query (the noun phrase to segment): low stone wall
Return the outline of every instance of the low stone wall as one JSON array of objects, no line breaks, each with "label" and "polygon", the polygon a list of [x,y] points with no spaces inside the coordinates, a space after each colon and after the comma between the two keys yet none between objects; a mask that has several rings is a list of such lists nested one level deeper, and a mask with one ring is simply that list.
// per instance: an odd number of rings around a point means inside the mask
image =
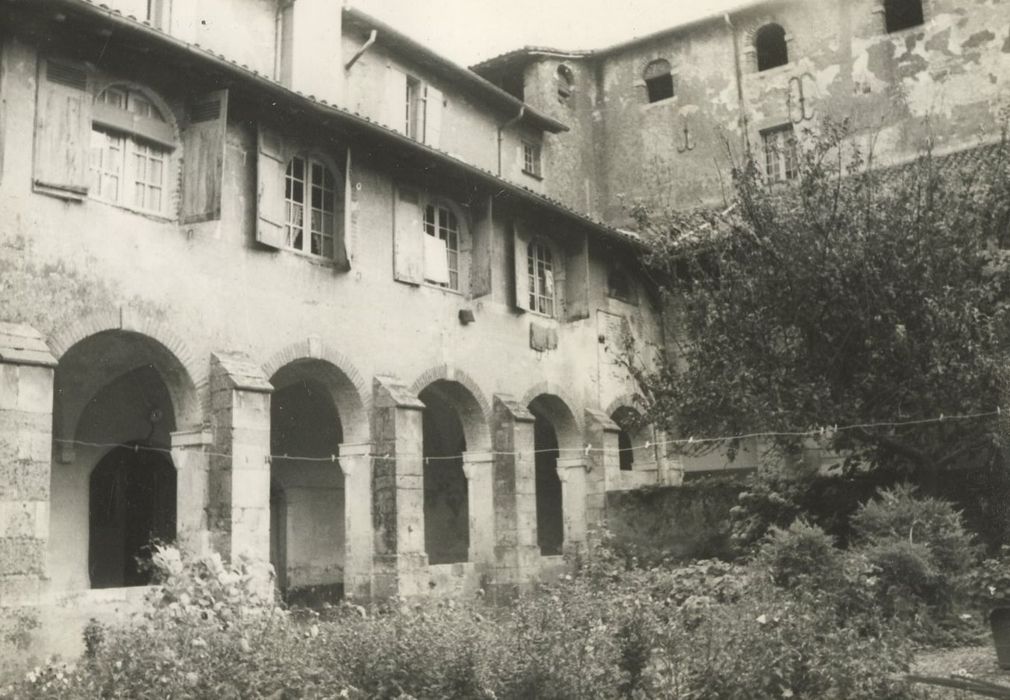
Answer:
[{"label": "low stone wall", "polygon": [[609,492],[607,496],[607,522],[616,544],[620,550],[650,561],[669,556],[679,559],[726,557],[731,555],[729,537],[729,510],[736,504],[737,496],[743,487],[742,480],[738,478],[704,478],[685,482],[681,485],[629,491]]}]

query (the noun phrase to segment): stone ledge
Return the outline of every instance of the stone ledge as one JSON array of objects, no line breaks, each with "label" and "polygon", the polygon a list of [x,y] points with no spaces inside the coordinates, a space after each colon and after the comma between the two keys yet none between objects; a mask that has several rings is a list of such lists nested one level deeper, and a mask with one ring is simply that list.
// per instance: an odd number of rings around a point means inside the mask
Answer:
[{"label": "stone ledge", "polygon": [[53,367],[57,366],[57,361],[39,332],[29,325],[0,322],[0,363],[30,365],[46,367]]}]

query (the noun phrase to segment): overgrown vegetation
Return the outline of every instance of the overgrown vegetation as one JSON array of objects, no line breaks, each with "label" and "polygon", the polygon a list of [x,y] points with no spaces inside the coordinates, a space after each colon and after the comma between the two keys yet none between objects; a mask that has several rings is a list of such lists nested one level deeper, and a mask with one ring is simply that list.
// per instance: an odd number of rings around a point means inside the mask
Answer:
[{"label": "overgrown vegetation", "polygon": [[996,418],[912,423],[921,419],[995,413],[1006,387],[1010,309],[1010,259],[1005,250],[1010,212],[1010,160],[1005,142],[943,158],[926,153],[914,162],[898,168],[873,168],[844,125],[827,124],[800,149],[800,177],[795,188],[770,187],[751,160],[734,171],[735,195],[727,211],[686,214],[640,207],[635,213],[652,246],[649,263],[664,286],[680,332],[658,372],[638,374],[652,407],[649,418],[686,436],[729,436],[757,432],[777,433],[766,441],[788,462],[812,445],[843,455],[847,468],[885,467],[934,481],[939,471],[951,467],[1002,467],[1000,427]]},{"label": "overgrown vegetation", "polygon": [[[120,627],[88,626],[86,655],[74,665],[48,664],[7,690],[17,698],[198,698],[653,698],[830,698],[852,700],[922,697],[901,679],[919,639],[962,611],[968,564],[973,549],[957,512],[947,504],[899,487],[861,506],[853,518],[857,539],[845,550],[820,528],[797,518],[788,528],[770,527],[751,557],[734,563],[715,560],[637,566],[606,538],[578,564],[577,573],[501,609],[478,600],[398,602],[368,608],[347,604],[315,611],[282,609],[263,586],[262,572],[245,563],[227,567],[216,557],[186,562],[175,549],[160,547],[153,560],[164,581],[149,597],[144,615]],[[989,580],[1003,569],[986,564]]]}]

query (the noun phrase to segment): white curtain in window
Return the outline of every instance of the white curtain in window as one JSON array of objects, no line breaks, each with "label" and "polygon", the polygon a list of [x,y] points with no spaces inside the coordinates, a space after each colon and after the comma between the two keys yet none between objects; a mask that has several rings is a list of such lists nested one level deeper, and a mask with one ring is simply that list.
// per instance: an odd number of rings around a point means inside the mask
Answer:
[{"label": "white curtain in window", "polygon": [[429,235],[424,235],[424,277],[428,281],[440,284],[449,284],[450,280],[448,265],[447,246],[445,240]]}]

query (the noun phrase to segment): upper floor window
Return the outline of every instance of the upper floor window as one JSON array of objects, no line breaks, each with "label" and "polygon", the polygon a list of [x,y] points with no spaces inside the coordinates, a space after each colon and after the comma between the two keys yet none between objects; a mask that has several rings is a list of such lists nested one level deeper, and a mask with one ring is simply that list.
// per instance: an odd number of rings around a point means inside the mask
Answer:
[{"label": "upper floor window", "polygon": [[649,63],[646,67],[643,76],[647,93],[648,102],[653,103],[673,97],[675,93],[674,82],[670,63],[664,59],[658,59]]},{"label": "upper floor window", "polygon": [[167,210],[168,166],[172,150],[170,144],[173,136],[164,116],[151,100],[138,90],[129,87],[111,86],[100,93],[95,101],[90,148],[91,196],[112,203],[125,205],[156,214],[162,214]]},{"label": "upper floor window", "polygon": [[529,310],[554,318],[555,312],[555,285],[553,260],[550,247],[541,239],[534,239],[528,244],[527,253],[529,304]]},{"label": "upper floor window", "polygon": [[286,242],[288,247],[310,254],[333,258],[337,225],[337,181],[334,171],[320,159],[306,155],[299,155],[291,158],[285,173]]},{"label": "upper floor window", "polygon": [[924,24],[924,16],[922,0],[884,0],[884,10],[886,31],[890,33],[918,26]]},{"label": "upper floor window", "polygon": [[757,70],[762,71],[784,65],[789,62],[786,34],[782,26],[773,23],[760,27],[755,36],[755,48],[757,60]]},{"label": "upper floor window", "polygon": [[459,221],[452,209],[443,204],[428,203],[424,211],[424,231],[426,235],[425,258],[425,278],[441,286],[456,291],[460,291],[460,230]]},{"label": "upper floor window", "polygon": [[424,90],[419,80],[407,76],[405,98],[405,122],[404,133],[411,138],[423,141],[425,132],[425,119],[426,115]]},{"label": "upper floor window", "polygon": [[612,298],[629,303],[635,303],[635,291],[633,282],[631,277],[626,270],[621,264],[612,261],[608,264],[607,275],[607,294]]},{"label": "upper floor window", "polygon": [[797,146],[792,124],[761,131],[765,162],[765,172],[768,182],[780,182],[795,179],[799,172]]},{"label": "upper floor window", "polygon": [[567,101],[574,91],[574,74],[570,67],[562,64],[558,66],[556,73],[557,79],[557,93],[559,98],[562,102]]},{"label": "upper floor window", "polygon": [[523,172],[529,175],[539,178],[542,176],[541,155],[541,148],[540,144],[528,141],[523,141],[522,145],[523,155]]}]

